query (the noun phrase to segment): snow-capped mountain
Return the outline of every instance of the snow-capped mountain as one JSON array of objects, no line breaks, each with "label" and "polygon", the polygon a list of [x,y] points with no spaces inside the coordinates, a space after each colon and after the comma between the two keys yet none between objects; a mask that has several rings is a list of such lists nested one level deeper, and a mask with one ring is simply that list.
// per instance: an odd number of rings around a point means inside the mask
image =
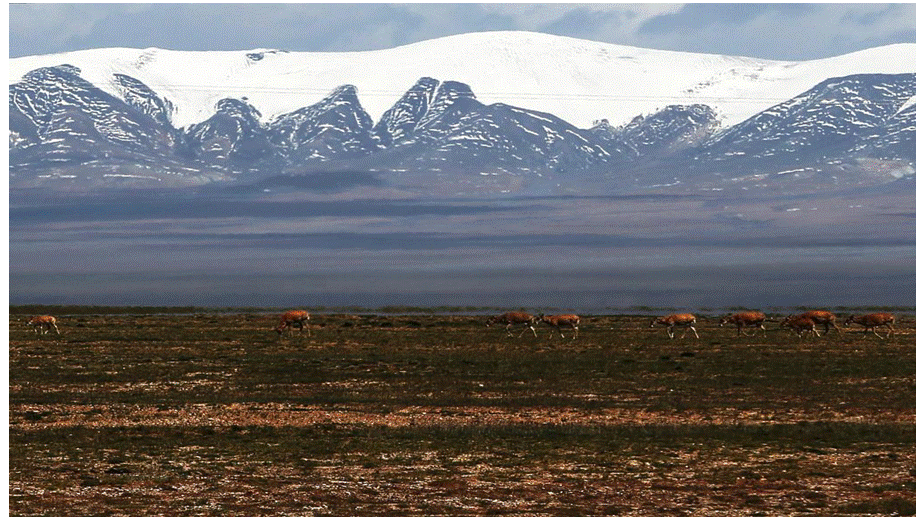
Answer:
[{"label": "snow-capped mountain", "polygon": [[359,157],[374,153],[382,148],[373,132],[373,121],[361,106],[355,87],[351,85],[344,85],[334,90],[329,96],[318,103],[277,117],[268,124],[267,128],[271,135],[271,140],[282,156],[292,163],[307,163],[311,161],[327,162],[335,159]]},{"label": "snow-capped mountain", "polygon": [[[791,171],[830,171],[835,174],[841,164],[867,158],[914,164],[916,141],[916,118],[910,114],[910,109],[900,110],[916,93],[916,79],[914,74],[858,74],[840,78],[832,78],[822,82],[806,92],[759,114],[726,130],[693,151],[694,169],[701,173],[719,171],[722,175],[735,176],[732,172],[740,168],[748,173],[771,173],[782,175]],[[859,181],[863,178],[853,177],[850,181]]]},{"label": "snow-capped mountain", "polygon": [[69,65],[33,70],[10,88],[9,107],[10,111],[9,132],[11,185],[58,184],[75,182],[74,168],[78,167],[86,173],[84,184],[111,183],[147,184],[166,180],[169,185],[199,184],[224,179],[224,172],[202,169],[181,156],[183,135],[168,123],[168,104],[154,95],[141,83],[120,75],[115,78],[125,98],[115,97],[80,77],[80,69]]},{"label": "snow-capped mountain", "polygon": [[189,154],[206,162],[219,163],[223,162],[229,167],[245,167],[255,161],[273,153],[269,141],[269,133],[260,123],[260,114],[256,108],[243,100],[231,99],[223,99],[216,105],[216,113],[207,120],[191,126],[184,132],[186,149]]},{"label": "snow-capped mountain", "polygon": [[379,137],[386,146],[398,147],[412,141],[412,135],[422,119],[429,111],[429,107],[432,103],[440,82],[430,77],[423,77],[399,99],[395,105],[384,113],[374,129],[374,133]]},{"label": "snow-capped mountain", "polygon": [[[401,111],[417,114],[417,120],[405,119],[396,128],[398,133],[392,136],[393,146],[397,148],[399,157],[390,167],[429,170],[453,169],[476,173],[490,174],[496,171],[538,171],[572,167],[586,170],[606,161],[610,154],[586,132],[578,129],[554,115],[526,110],[499,103],[486,105],[477,100],[475,94],[467,85],[452,81],[439,83],[429,103],[425,96],[412,95],[410,100],[404,97],[399,104]],[[436,80],[425,78],[418,84],[433,85]]]},{"label": "snow-capped mountain", "polygon": [[717,113],[708,105],[697,104],[688,106],[676,105],[668,106],[660,111],[647,116],[640,115],[625,125],[617,128],[611,126],[607,120],[603,120],[590,131],[608,142],[607,146],[613,145],[622,150],[625,156],[634,159],[650,156],[671,156],[678,152],[703,144],[718,130],[720,125]]},{"label": "snow-capped mountain", "polygon": [[[118,146],[139,152],[157,153],[168,150],[174,142],[168,125],[154,119],[163,113],[150,113],[147,105],[139,107],[107,93],[81,78],[79,69],[68,64],[56,67],[39,69],[25,75],[23,81],[10,86],[11,135],[17,135],[17,147],[26,142],[46,145],[53,144],[60,155],[66,155],[65,149],[71,148],[73,153],[104,153],[108,145]],[[130,101],[138,100],[132,91],[125,97]],[[117,79],[121,85],[125,78],[121,76]]]},{"label": "snow-capped mountain", "polygon": [[10,59],[10,166],[12,186],[66,183],[71,186],[123,183],[174,186],[226,181],[255,183],[277,174],[314,174],[348,170],[372,172],[381,182],[421,188],[435,181],[473,185],[479,193],[492,190],[526,192],[579,184],[579,174],[589,179],[593,189],[618,190],[624,175],[648,175],[648,182],[637,178],[635,185],[659,183],[677,169],[686,172],[675,180],[727,181],[726,171],[779,172],[803,167],[826,168],[863,159],[890,162],[913,171],[915,154],[915,45],[894,45],[816,61],[790,62],[648,50],[531,33],[496,32],[454,36],[382,51],[341,53],[306,53],[260,50],[233,52],[181,52],[152,49],[104,49]]},{"label": "snow-capped mountain", "polygon": [[9,84],[19,82],[25,74],[38,68],[68,64],[78,67],[83,78],[114,96],[119,96],[116,72],[137,79],[173,105],[172,122],[175,127],[184,127],[206,120],[214,113],[217,102],[224,98],[247,99],[268,120],[317,103],[341,85],[355,85],[365,110],[373,120],[379,120],[422,76],[467,83],[483,104],[503,103],[535,111],[551,113],[580,128],[590,127],[595,120],[606,119],[615,125],[625,124],[640,114],[653,113],[669,105],[706,104],[718,112],[728,127],[805,91],[828,78],[865,73],[915,73],[916,61],[915,44],[886,46],[821,60],[795,62],[644,49],[528,32],[484,32],[451,36],[384,50],[364,52],[289,52],[270,50],[193,52],[156,49],[100,49],[9,59]]},{"label": "snow-capped mountain", "polygon": [[826,80],[804,93],[762,112],[742,123],[735,125],[704,146],[700,156],[720,160],[729,155],[742,155],[760,159],[788,155],[803,161],[818,153],[824,159],[828,153],[850,152],[855,136],[861,136],[859,146],[871,145],[871,140],[879,137],[878,130],[887,127],[902,105],[916,93],[915,74],[877,75],[856,75]]}]

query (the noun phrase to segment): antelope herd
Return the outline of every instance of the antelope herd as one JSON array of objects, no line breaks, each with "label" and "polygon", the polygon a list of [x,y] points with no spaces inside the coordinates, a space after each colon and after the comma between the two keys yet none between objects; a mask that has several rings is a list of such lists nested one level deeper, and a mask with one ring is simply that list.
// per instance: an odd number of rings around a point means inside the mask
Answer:
[{"label": "antelope herd", "polygon": [[[579,337],[580,316],[573,314],[543,315],[534,316],[526,312],[516,311],[488,317],[485,325],[503,324],[509,336],[513,336],[511,329],[515,326],[522,326],[524,330],[516,337],[521,338],[529,329],[537,337],[536,327],[543,322],[551,327],[551,337],[554,329],[564,339],[563,328],[573,330],[573,340]],[[826,310],[811,310],[800,314],[789,315],[779,323],[779,329],[787,328],[801,339],[805,334],[819,336],[818,325],[824,327],[826,336],[832,328],[842,335],[841,329],[836,325],[836,315]],[[850,315],[843,324],[848,327],[852,322],[863,327],[865,336],[871,330],[873,334],[883,340],[890,337],[894,332],[895,317],[890,313],[879,312],[863,315]],[[737,337],[750,335],[743,330],[747,327],[754,327],[754,336],[760,328],[766,337],[767,330],[764,323],[771,320],[761,311],[743,311],[720,318],[718,326],[733,325],[737,328]],[[699,335],[696,329],[697,319],[695,315],[687,313],[678,313],[651,319],[649,327],[664,326],[670,339],[675,338],[674,327],[683,327],[682,340],[691,329],[698,340]],[[304,310],[291,310],[280,315],[279,323],[274,329],[282,338],[286,330],[293,334],[294,329],[299,329],[301,335],[306,328],[308,337],[312,335],[310,329],[310,313]],[[53,329],[57,334],[61,334],[55,317],[48,315],[34,316],[26,323],[40,334],[49,333]],[[884,327],[887,331],[884,337],[877,332],[878,327]]]},{"label": "antelope herd", "polygon": [[[534,316],[525,312],[507,312],[500,315],[488,317],[486,327],[499,322],[505,324],[509,336],[513,336],[510,329],[515,325],[524,325],[524,330],[518,335],[519,339],[529,328],[537,336],[535,326],[541,323],[546,323],[563,337],[562,328],[570,328],[574,330],[573,341],[579,334],[580,317],[574,314],[544,315]],[[787,316],[779,325],[779,329],[788,328],[801,338],[807,333],[820,336],[816,326],[823,325],[826,336],[832,327],[839,333],[843,333],[836,324],[836,316],[827,310],[811,310],[800,314]],[[855,323],[864,327],[864,335],[870,331],[881,339],[889,338],[893,332],[894,316],[888,313],[873,313],[861,316],[851,315],[845,322],[846,326]],[[748,327],[754,328],[754,336],[759,328],[766,338],[767,332],[765,323],[771,320],[761,311],[743,311],[720,318],[718,326],[733,325],[737,328],[737,336],[749,335],[744,329]],[[683,327],[682,340],[690,330],[699,340],[699,335],[696,329],[697,319],[695,315],[687,313],[677,313],[651,319],[649,327],[664,326],[670,339],[675,337],[674,327]],[[876,332],[876,327],[885,327],[887,332],[884,338]]]}]

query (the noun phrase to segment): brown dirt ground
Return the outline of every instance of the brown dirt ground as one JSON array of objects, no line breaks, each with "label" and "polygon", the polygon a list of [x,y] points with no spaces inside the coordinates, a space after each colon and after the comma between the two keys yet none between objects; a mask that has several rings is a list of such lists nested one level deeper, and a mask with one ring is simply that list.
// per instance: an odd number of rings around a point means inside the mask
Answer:
[{"label": "brown dirt ground", "polygon": [[[806,342],[773,332],[768,342],[738,339],[727,332],[699,341],[668,342],[662,332],[640,331],[647,319],[629,318],[631,336],[619,337],[616,346],[600,336],[610,322],[594,319],[577,343],[512,340],[498,334],[482,344],[479,326],[465,325],[466,317],[415,316],[386,325],[352,316],[329,317],[317,338],[275,342],[264,338],[262,316],[154,316],[131,319],[136,326],[125,336],[110,335],[112,316],[72,317],[66,337],[34,336],[11,323],[10,442],[10,515],[529,515],[619,515],[630,516],[915,515],[915,380],[909,372],[916,361],[913,322],[886,344],[849,332],[842,337]],[[685,407],[661,406],[672,380],[700,395],[711,388],[713,374],[702,375],[704,361],[738,360],[753,371],[788,355],[830,364],[815,382],[829,388],[826,395],[809,393],[801,386],[749,386],[728,382],[715,401],[684,400]],[[528,399],[495,379],[475,360],[501,356],[513,345],[513,359],[544,352],[562,358],[558,368],[575,370],[578,353],[618,358],[614,364],[656,377],[646,384],[587,363],[572,383],[549,379],[551,369],[522,375]],[[311,382],[285,382],[288,370],[320,363],[338,375]],[[408,393],[415,387],[427,393],[439,374],[451,396],[424,405]],[[439,346],[462,355],[463,368],[440,364]],[[255,337],[213,334],[229,320]],[[858,349],[878,367],[835,359]],[[407,398],[382,390],[390,378],[406,391]],[[125,374],[145,361],[158,366],[149,373]],[[263,369],[263,360],[289,360],[282,369]],[[444,332],[429,333],[446,319],[453,325]],[[189,335],[163,337],[172,326]],[[331,394],[342,398],[319,402],[310,397]],[[574,354],[570,364],[560,352],[565,346]],[[380,353],[400,349],[399,357],[380,357]],[[753,356],[736,360],[739,351]]]}]

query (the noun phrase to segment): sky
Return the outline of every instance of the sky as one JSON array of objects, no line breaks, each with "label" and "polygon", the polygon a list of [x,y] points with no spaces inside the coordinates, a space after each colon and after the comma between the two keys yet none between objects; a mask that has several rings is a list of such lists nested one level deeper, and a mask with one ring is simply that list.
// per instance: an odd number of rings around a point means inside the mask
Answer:
[{"label": "sky", "polygon": [[272,48],[294,51],[348,51],[377,50],[460,33],[503,30],[533,31],[609,43],[648,48],[786,60],[819,59],[892,43],[916,42],[916,7],[915,3],[775,4],[734,3],[648,4],[405,3],[272,4],[260,3],[210,3],[114,4],[35,3],[9,5],[10,58],[103,47],[160,48],[175,50],[242,50]]}]

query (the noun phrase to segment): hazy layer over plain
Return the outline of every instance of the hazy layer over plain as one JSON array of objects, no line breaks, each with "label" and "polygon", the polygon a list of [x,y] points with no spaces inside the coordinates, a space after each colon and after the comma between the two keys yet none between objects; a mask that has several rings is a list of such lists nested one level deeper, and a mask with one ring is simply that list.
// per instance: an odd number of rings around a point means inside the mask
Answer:
[{"label": "hazy layer over plain", "polygon": [[915,293],[915,222],[912,191],[899,196],[869,196],[859,193],[824,199],[741,199],[730,201],[704,195],[518,199],[470,201],[337,201],[258,199],[161,199],[140,196],[118,203],[107,201],[37,205],[17,204],[10,209],[10,303],[244,306],[439,305],[462,306],[543,307],[595,312],[641,306],[689,308],[888,305],[913,306]]}]

